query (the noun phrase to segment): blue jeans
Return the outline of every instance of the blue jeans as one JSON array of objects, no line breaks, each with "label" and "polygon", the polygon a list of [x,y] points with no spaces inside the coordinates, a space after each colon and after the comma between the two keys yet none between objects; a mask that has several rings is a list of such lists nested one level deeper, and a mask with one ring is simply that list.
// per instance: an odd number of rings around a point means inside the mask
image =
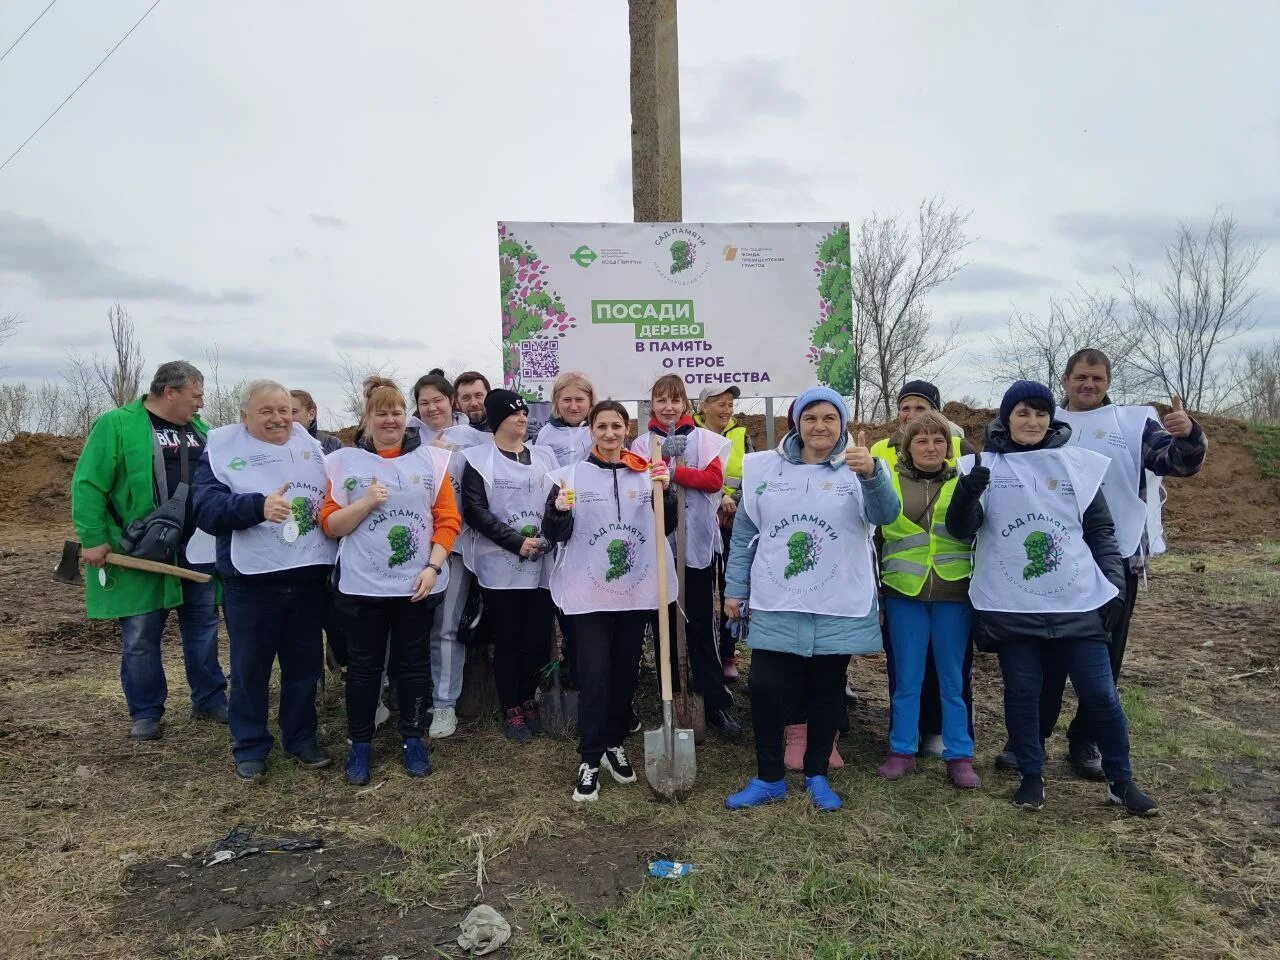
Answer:
[{"label": "blue jeans", "polygon": [[323,666],[322,631],[328,607],[325,579],[321,575],[312,582],[288,585],[254,583],[255,577],[231,577],[224,582],[224,610],[229,638],[231,673],[229,724],[235,761],[265,760],[275,742],[268,729],[270,680],[277,657],[280,665],[280,702],[278,719],[284,750],[293,753],[316,743],[317,720],[315,697]]},{"label": "blue jeans", "polygon": [[[226,703],[226,679],[218,660],[218,622],[215,581],[201,584],[183,580],[183,604],[177,607],[185,667],[193,708],[199,711],[209,711]],[[122,638],[121,683],[131,719],[159,719],[164,713],[168,689],[161,653],[161,638],[171,610],[162,609],[119,619]]]},{"label": "blue jeans", "polygon": [[1131,780],[1127,721],[1115,687],[1107,642],[1100,629],[1098,638],[1008,642],[999,646],[998,653],[1004,684],[1005,720],[1010,744],[1017,759],[1020,772],[1025,775],[1043,773],[1044,755],[1039,716],[1042,685],[1045,674],[1059,670],[1069,677],[1078,697],[1080,711],[1102,755],[1102,766],[1109,782]]},{"label": "blue jeans", "polygon": [[885,598],[886,625],[890,634],[894,681],[891,692],[890,751],[913,756],[917,750],[922,687],[927,659],[931,652],[937,676],[941,706],[944,759],[972,758],[974,746],[964,694],[971,610],[967,601],[923,601],[890,596]]}]

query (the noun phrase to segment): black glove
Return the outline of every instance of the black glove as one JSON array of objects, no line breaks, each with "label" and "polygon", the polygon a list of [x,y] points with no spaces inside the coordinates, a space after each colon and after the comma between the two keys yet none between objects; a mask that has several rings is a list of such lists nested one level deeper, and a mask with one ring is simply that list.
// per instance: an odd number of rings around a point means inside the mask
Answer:
[{"label": "black glove", "polygon": [[1123,596],[1117,596],[1105,604],[1100,611],[1105,629],[1110,634],[1119,626],[1123,619],[1126,609],[1126,602]]},{"label": "black glove", "polygon": [[958,485],[968,493],[976,497],[982,494],[989,485],[991,477],[990,469],[981,465],[981,453],[974,453],[974,464],[971,470],[959,478]]}]

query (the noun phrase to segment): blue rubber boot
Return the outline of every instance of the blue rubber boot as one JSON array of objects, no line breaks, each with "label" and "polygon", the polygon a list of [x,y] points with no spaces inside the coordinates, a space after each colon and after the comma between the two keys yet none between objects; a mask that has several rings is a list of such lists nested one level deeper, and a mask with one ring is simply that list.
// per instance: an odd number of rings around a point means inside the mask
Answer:
[{"label": "blue rubber boot", "polygon": [[344,770],[345,781],[349,784],[359,786],[367,785],[370,781],[371,775],[371,743],[353,743]]},{"label": "blue rubber boot", "polygon": [[786,784],[784,779],[773,782],[766,782],[753,777],[748,783],[745,788],[726,797],[725,806],[729,809],[744,809],[784,800],[786,796]]},{"label": "blue rubber boot", "polygon": [[834,811],[840,809],[843,802],[830,786],[825,776],[816,776],[810,777],[806,776],[804,780],[806,790],[809,794],[815,808],[824,811]]},{"label": "blue rubber boot", "polygon": [[413,777],[422,777],[431,773],[432,769],[428,750],[421,738],[404,738],[402,745],[402,763],[407,773]]}]

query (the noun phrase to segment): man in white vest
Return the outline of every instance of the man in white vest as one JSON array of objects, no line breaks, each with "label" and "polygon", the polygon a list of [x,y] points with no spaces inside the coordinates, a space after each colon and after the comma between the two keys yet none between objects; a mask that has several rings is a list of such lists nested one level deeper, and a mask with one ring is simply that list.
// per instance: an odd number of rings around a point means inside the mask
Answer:
[{"label": "man in white vest", "polygon": [[[1144,577],[1148,555],[1163,551],[1159,529],[1150,529],[1149,517],[1159,517],[1148,510],[1148,499],[1159,500],[1158,477],[1190,477],[1202,468],[1208,445],[1202,428],[1183,410],[1180,397],[1172,397],[1172,410],[1161,419],[1154,407],[1113,404],[1108,396],[1111,377],[1111,362],[1103,351],[1088,348],[1077,351],[1068,361],[1062,380],[1064,400],[1053,416],[1073,428],[1068,444],[1093,450],[1111,458],[1101,487],[1115,524],[1115,533],[1125,564],[1125,612],[1111,633],[1110,658],[1114,680],[1119,679],[1139,582]],[[1067,732],[1070,762],[1077,775],[1086,779],[1103,780],[1100,754],[1078,710]],[[1066,676],[1045,673],[1041,707],[1042,738],[1049,738],[1060,711]]]}]

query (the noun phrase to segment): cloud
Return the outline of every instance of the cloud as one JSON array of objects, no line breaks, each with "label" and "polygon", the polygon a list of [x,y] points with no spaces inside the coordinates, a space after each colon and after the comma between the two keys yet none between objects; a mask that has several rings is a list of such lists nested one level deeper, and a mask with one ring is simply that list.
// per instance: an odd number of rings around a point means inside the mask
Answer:
[{"label": "cloud", "polygon": [[1055,286],[1055,282],[1052,278],[993,263],[979,263],[966,266],[938,292],[978,293],[1032,290]]},{"label": "cloud", "polygon": [[9,274],[31,280],[43,295],[51,299],[107,299],[127,301],[159,301],[202,306],[244,305],[256,302],[257,295],[247,290],[226,290],[216,293],[202,291],[177,281],[135,273],[117,267],[108,262],[109,246],[93,246],[78,237],[58,230],[44,221],[0,211],[0,274]]},{"label": "cloud", "polygon": [[276,267],[283,267],[298,264],[304,264],[314,262],[321,258],[303,248],[298,246],[294,246],[282,254],[278,254],[269,258],[269,265]]},{"label": "cloud", "polygon": [[[824,219],[820,205],[808,188],[814,176],[784,161],[763,157],[739,157],[686,155],[682,161],[683,195],[686,201],[683,215],[687,221],[703,220],[744,221],[753,219],[786,220],[809,217]],[[629,166],[626,179],[629,185]]]},{"label": "cloud", "polygon": [[378,349],[427,349],[428,345],[425,341],[412,338],[388,337],[352,330],[341,330],[330,339],[334,347],[341,350]]},{"label": "cloud", "polygon": [[695,91],[706,88],[706,95],[695,94],[696,107],[683,125],[685,133],[693,136],[718,134],[736,131],[753,120],[765,118],[794,118],[808,109],[805,97],[787,85],[784,76],[784,62],[779,59],[750,58],[728,64],[695,68],[691,72],[692,85]]},{"label": "cloud", "polygon": [[[182,357],[195,364],[208,377],[213,377],[207,355],[216,347],[219,363],[219,377],[224,384],[233,383],[242,378],[270,377],[290,385],[305,378],[312,382],[333,380],[337,362],[332,355],[321,351],[296,348],[284,334],[278,342],[244,338],[221,340],[216,332],[201,336],[187,336],[180,334],[167,340],[171,357]],[[200,325],[191,322],[193,328]]]},{"label": "cloud", "polygon": [[[1108,272],[1114,267],[1123,267],[1130,263],[1138,267],[1149,266],[1163,262],[1166,248],[1176,241],[1180,225],[1186,223],[1195,233],[1208,230],[1209,216],[1179,217],[1175,214],[1119,213],[1092,211],[1079,211],[1056,215],[1052,221],[1054,231],[1079,246],[1078,266],[1096,273]],[[1238,220],[1238,235],[1241,242],[1266,244],[1280,240],[1280,211],[1272,218]]]},{"label": "cloud", "polygon": [[349,224],[343,219],[334,215],[311,213],[310,218],[316,227],[323,229],[346,230]]}]

